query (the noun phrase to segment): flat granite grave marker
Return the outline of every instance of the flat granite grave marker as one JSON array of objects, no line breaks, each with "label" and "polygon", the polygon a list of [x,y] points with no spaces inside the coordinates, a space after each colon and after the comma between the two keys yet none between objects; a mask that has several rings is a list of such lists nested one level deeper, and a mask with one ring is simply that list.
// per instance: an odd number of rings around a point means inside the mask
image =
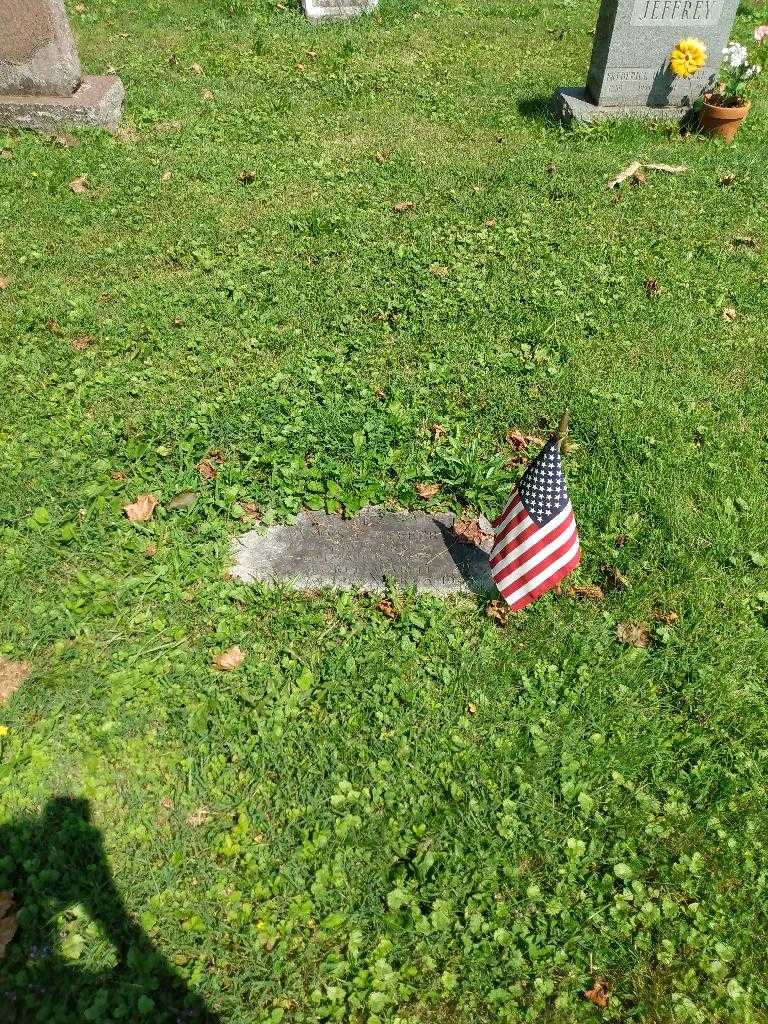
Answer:
[{"label": "flat granite grave marker", "polygon": [[421,591],[445,595],[459,593],[482,595],[495,593],[495,587],[490,578],[487,552],[453,536],[454,515],[396,514],[370,507],[348,521],[325,513],[305,512],[299,515],[294,526],[275,526],[263,531],[253,530],[233,542],[234,567],[230,574],[246,582],[283,582],[303,590],[314,590],[326,587],[383,591],[389,581]]},{"label": "flat granite grave marker", "polygon": [[[729,38],[740,0],[602,0],[595,33],[586,89],[559,89],[554,96],[555,113],[565,122],[624,117],[638,117],[644,119],[680,119],[692,106],[697,97],[713,84],[721,59],[721,52]],[[669,55],[682,37],[698,38],[707,46],[708,64],[690,78],[677,78],[669,69]]]},{"label": "flat granite grave marker", "polygon": [[378,6],[378,0],[302,0],[305,14],[310,21],[317,22],[328,20],[349,18],[372,12]]},{"label": "flat granite grave marker", "polygon": [[21,128],[54,132],[66,124],[117,127],[124,96],[123,84],[115,75],[82,77],[79,58],[66,13],[64,0],[0,0],[0,127]]}]

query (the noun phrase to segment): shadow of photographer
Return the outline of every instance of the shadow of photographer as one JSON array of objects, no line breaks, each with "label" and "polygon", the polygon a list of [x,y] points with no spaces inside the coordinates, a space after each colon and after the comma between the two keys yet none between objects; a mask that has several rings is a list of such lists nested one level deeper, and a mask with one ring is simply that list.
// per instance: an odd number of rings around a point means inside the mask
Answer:
[{"label": "shadow of photographer", "polygon": [[[88,800],[61,797],[50,800],[40,817],[22,817],[0,827],[0,890],[12,890],[19,913],[19,929],[0,965],[0,1018],[19,1024],[44,1021],[48,1024],[80,1024],[85,1021],[116,1022],[150,1021],[154,1024],[216,1024],[217,1019],[198,996],[190,992],[173,967],[155,948],[143,929],[130,917],[115,885],[105,854],[100,831],[92,824]],[[66,915],[87,916],[113,950],[105,955],[95,971],[62,954],[61,922]],[[80,938],[74,938],[76,956]]]}]

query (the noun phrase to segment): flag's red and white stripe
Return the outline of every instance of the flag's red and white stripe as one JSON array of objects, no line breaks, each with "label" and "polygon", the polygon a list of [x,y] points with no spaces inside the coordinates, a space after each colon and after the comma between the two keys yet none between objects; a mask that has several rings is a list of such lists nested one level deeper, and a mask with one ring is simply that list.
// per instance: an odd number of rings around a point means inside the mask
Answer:
[{"label": "flag's red and white stripe", "polygon": [[579,538],[570,500],[558,515],[542,526],[537,525],[529,516],[516,489],[509,503],[494,523],[495,544],[490,557],[491,575],[501,594],[513,611],[522,609],[553,587],[578,566],[580,559]]}]

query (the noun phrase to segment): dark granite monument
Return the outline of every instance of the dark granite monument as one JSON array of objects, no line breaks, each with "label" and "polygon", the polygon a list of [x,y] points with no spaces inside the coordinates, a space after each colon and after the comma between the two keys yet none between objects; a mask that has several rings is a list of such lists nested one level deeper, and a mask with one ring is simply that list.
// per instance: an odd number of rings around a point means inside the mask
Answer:
[{"label": "dark granite monument", "polygon": [[0,0],[0,127],[55,132],[64,125],[89,125],[115,128],[119,120],[124,94],[122,83],[116,76],[82,76],[78,54],[66,14],[64,0]]},{"label": "dark granite monument", "polygon": [[[554,97],[555,112],[566,123],[574,120],[588,122],[604,118],[637,117],[645,119],[680,119],[702,92],[712,84],[732,28],[739,0],[601,0],[586,89],[559,89]],[[680,39],[693,36],[706,44],[708,59],[706,66],[690,78],[676,78],[668,67],[670,54]]]}]

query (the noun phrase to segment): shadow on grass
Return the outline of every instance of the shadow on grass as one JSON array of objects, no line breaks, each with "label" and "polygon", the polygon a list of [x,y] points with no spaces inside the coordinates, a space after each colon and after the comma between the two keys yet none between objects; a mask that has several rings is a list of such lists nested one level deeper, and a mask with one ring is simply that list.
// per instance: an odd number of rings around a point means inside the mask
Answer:
[{"label": "shadow on grass", "polygon": [[543,122],[554,125],[555,121],[552,108],[553,98],[551,94],[541,94],[534,96],[524,98],[517,100],[516,104],[518,112],[521,116],[529,120],[534,120]]},{"label": "shadow on grass", "polygon": [[[154,947],[143,929],[129,916],[111,875],[99,830],[92,825],[88,800],[57,797],[49,802],[40,817],[23,817],[0,827],[0,890],[12,890],[19,913],[19,931],[8,947],[0,975],[0,1018],[20,1024],[41,1021],[51,1024],[90,1021],[147,1021],[180,1024],[215,1024],[217,1019],[188,988],[174,969]],[[83,949],[82,932],[89,936],[98,952],[87,968],[76,963]]]}]

